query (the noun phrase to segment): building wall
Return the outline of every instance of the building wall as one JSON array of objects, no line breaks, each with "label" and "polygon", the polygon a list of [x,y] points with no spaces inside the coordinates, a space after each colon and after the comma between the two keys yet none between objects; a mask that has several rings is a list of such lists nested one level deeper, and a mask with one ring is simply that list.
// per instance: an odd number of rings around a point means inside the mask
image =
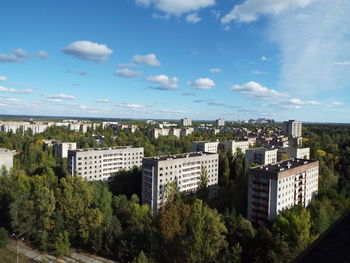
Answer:
[{"label": "building wall", "polygon": [[277,162],[277,149],[256,148],[251,148],[253,149],[247,149],[245,153],[245,162],[247,166],[248,166],[253,163],[262,165],[269,164],[273,164]]},{"label": "building wall", "polygon": [[60,159],[64,158],[68,158],[68,151],[71,150],[76,150],[77,148],[76,144],[74,141],[73,143],[69,142],[55,142],[53,145],[54,151],[56,156]]},{"label": "building wall", "polygon": [[13,168],[13,161],[14,151],[8,150],[9,149],[0,148],[0,170],[4,165],[7,171],[8,169],[8,171]]},{"label": "building wall", "polygon": [[195,152],[202,152],[217,153],[218,149],[218,146],[219,142],[210,142],[194,141],[196,142],[192,142],[192,151]]}]

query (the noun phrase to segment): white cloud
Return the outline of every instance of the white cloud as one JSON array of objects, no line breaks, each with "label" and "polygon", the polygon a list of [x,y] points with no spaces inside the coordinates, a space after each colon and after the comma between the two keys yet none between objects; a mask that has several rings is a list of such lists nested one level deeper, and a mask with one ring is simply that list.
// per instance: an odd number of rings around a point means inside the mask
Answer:
[{"label": "white cloud", "polygon": [[170,78],[166,75],[163,74],[159,75],[152,76],[145,78],[146,81],[159,84],[161,85],[155,87],[151,87],[149,88],[160,90],[178,90],[179,88],[178,84],[179,79],[175,77],[171,78]]},{"label": "white cloud", "polygon": [[224,24],[234,21],[243,23],[247,23],[252,22],[258,20],[260,15],[269,15],[271,14],[276,15],[284,11],[291,9],[297,9],[304,8],[315,0],[245,0],[242,4],[236,5],[233,8],[230,12],[221,18],[221,22]]},{"label": "white cloud", "polygon": [[144,108],[146,106],[135,104],[129,104],[125,103],[122,103],[114,105],[119,107],[126,108],[132,108],[136,109],[140,108]]},{"label": "white cloud", "polygon": [[260,60],[265,61],[270,61],[271,59],[265,56],[261,56],[260,59]]},{"label": "white cloud", "polygon": [[0,86],[0,92],[8,92],[13,93],[24,94],[28,94],[33,92],[33,90],[31,89],[22,90],[18,90],[13,88],[9,88],[2,86]]},{"label": "white cloud", "polygon": [[334,101],[336,102],[332,102],[332,105],[334,105],[338,106],[343,105],[343,102],[342,102]]},{"label": "white cloud", "polygon": [[99,99],[97,100],[96,101],[96,102],[101,103],[107,103],[111,102],[107,99]]},{"label": "white cloud", "polygon": [[212,73],[218,73],[222,72],[222,69],[218,68],[211,68],[209,71]]},{"label": "white cloud", "polygon": [[350,61],[338,61],[340,62],[335,62],[334,65],[341,66],[350,65]]},{"label": "white cloud", "polygon": [[134,63],[120,63],[116,65],[119,67],[123,67],[124,68],[130,67],[134,67],[138,66]]},{"label": "white cloud", "polygon": [[44,51],[40,50],[38,53],[38,56],[43,59],[47,59],[48,57],[48,53]]},{"label": "white cloud", "polygon": [[161,64],[158,60],[155,54],[149,54],[145,55],[134,55],[132,61],[134,63],[146,65],[151,66],[160,66]]},{"label": "white cloud", "polygon": [[0,81],[4,81],[8,79],[7,78],[6,76],[0,76]]},{"label": "white cloud", "polygon": [[188,85],[192,86],[193,88],[198,89],[206,90],[214,88],[216,85],[214,81],[209,78],[200,78],[192,82],[188,82]]},{"label": "white cloud", "polygon": [[133,71],[128,69],[120,69],[122,70],[117,70],[114,74],[120,77],[129,78],[134,78],[139,76],[140,74],[140,72]]},{"label": "white cloud", "polygon": [[157,9],[167,14],[179,16],[185,13],[196,11],[213,5],[215,4],[215,0],[135,0],[136,4],[141,6],[148,7],[152,6]]},{"label": "white cloud", "polygon": [[49,102],[53,102],[58,103],[62,102],[62,99],[45,99]]},{"label": "white cloud", "polygon": [[198,15],[198,13],[191,13],[187,15],[186,18],[185,18],[188,23],[192,23],[195,24],[201,21],[202,20]]},{"label": "white cloud", "polygon": [[62,93],[61,94],[53,95],[49,95],[46,97],[50,98],[55,99],[59,99],[74,100],[75,98],[75,97],[71,95],[67,95]]},{"label": "white cloud", "polygon": [[257,75],[262,75],[266,74],[266,72],[255,70],[251,72],[252,74]]},{"label": "white cloud", "polygon": [[107,60],[108,56],[113,53],[113,50],[108,48],[106,44],[101,44],[89,41],[75,41],[70,44],[62,49],[63,53],[70,55],[72,55],[80,59],[87,60],[91,60],[99,62]]},{"label": "white cloud", "polygon": [[6,98],[5,100],[12,103],[17,104],[21,102],[22,102],[22,100],[17,98]]},{"label": "white cloud", "polygon": [[293,99],[289,99],[288,102],[295,105],[318,105],[322,104],[322,103],[315,101],[303,101],[299,99],[295,98],[291,98]]},{"label": "white cloud", "polygon": [[252,81],[241,85],[235,85],[229,89],[231,89],[231,90],[240,92],[240,93],[249,97],[250,98],[255,99],[259,99],[264,100],[278,98],[283,98],[288,96],[288,94],[282,93],[277,91],[273,89],[270,89],[256,82]]},{"label": "white cloud", "polygon": [[11,50],[11,54],[7,55],[8,54],[0,54],[0,63],[3,62],[23,62],[27,59],[31,57],[32,57],[32,55],[28,55],[25,50],[19,48],[17,49],[13,49]]}]

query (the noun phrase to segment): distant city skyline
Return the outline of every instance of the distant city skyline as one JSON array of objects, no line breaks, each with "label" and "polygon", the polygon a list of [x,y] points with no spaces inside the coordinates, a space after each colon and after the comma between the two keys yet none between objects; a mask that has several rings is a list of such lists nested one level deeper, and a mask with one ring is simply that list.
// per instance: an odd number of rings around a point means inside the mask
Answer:
[{"label": "distant city skyline", "polygon": [[2,36],[0,46],[0,114],[19,115],[62,116],[102,118],[151,119],[179,119],[187,117],[193,120],[215,120],[221,118],[229,121],[255,119],[262,117],[272,118],[278,121],[293,119],[305,122],[350,122],[350,86],[350,2],[345,0],[285,0],[281,2],[270,0],[240,0],[234,1],[212,0],[141,0],[87,1],[79,0],[45,1],[5,0],[1,5],[3,22],[0,26]]}]

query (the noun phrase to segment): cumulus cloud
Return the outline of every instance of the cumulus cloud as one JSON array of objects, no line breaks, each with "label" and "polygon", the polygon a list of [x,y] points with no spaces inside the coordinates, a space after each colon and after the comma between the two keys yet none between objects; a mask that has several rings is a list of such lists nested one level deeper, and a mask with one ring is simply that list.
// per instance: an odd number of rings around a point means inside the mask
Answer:
[{"label": "cumulus cloud", "polygon": [[2,86],[0,86],[0,92],[18,93],[19,94],[28,94],[33,92],[33,90],[32,89],[18,90],[13,88],[9,88]]},{"label": "cumulus cloud", "polygon": [[160,66],[161,64],[157,58],[155,54],[148,54],[146,55],[134,55],[132,59],[132,62],[137,64],[141,64],[151,66]]},{"label": "cumulus cloud", "polygon": [[222,69],[218,68],[211,68],[209,71],[212,73],[218,73],[222,72]]},{"label": "cumulus cloud", "polygon": [[192,86],[193,88],[198,89],[206,90],[214,88],[216,85],[214,81],[209,78],[200,78],[192,82],[188,82],[188,85]]},{"label": "cumulus cloud", "polygon": [[6,76],[0,76],[0,81],[4,81],[8,79],[7,78]]},{"label": "cumulus cloud", "polygon": [[62,52],[68,55],[71,55],[84,60],[90,60],[94,61],[99,62],[107,60],[109,55],[113,54],[113,50],[109,48],[105,44],[101,44],[89,41],[76,41],[71,43],[62,49]]},{"label": "cumulus cloud", "polygon": [[44,51],[40,50],[38,53],[38,56],[43,59],[47,59],[48,57],[48,53]]},{"label": "cumulus cloud", "polygon": [[119,107],[126,108],[131,108],[136,109],[143,108],[146,106],[135,104],[129,104],[125,103],[122,103],[114,105]]},{"label": "cumulus cloud", "polygon": [[261,56],[260,59],[260,60],[265,61],[270,61],[271,59],[265,56]]},{"label": "cumulus cloud", "polygon": [[284,1],[276,0],[247,0],[242,3],[243,4],[235,5],[230,12],[221,18],[221,22],[224,24],[234,21],[243,23],[247,23],[252,22],[258,20],[260,15],[268,15],[272,14],[276,15],[284,11],[292,9],[293,10],[303,8],[315,0],[282,0]]},{"label": "cumulus cloud", "polygon": [[186,16],[186,21],[189,23],[195,24],[201,21],[201,19],[198,15],[198,13],[191,13]]},{"label": "cumulus cloud", "polygon": [[99,99],[97,100],[96,101],[96,102],[101,103],[107,103],[111,102],[107,99]]},{"label": "cumulus cloud", "polygon": [[120,69],[122,70],[117,70],[114,74],[117,76],[125,78],[134,78],[139,76],[140,74],[140,72],[134,71],[127,69]]},{"label": "cumulus cloud", "polygon": [[48,95],[47,98],[56,99],[61,99],[70,100],[74,100],[75,98],[75,97],[71,95],[67,95],[62,93],[55,95]]},{"label": "cumulus cloud", "polygon": [[146,80],[146,81],[159,84],[159,86],[153,86],[149,88],[160,90],[178,90],[179,88],[178,84],[179,79],[175,77],[171,78],[170,78],[166,75],[162,74],[160,75],[150,76],[144,79]]},{"label": "cumulus cloud", "polygon": [[259,83],[252,81],[241,85],[235,85],[230,88],[231,90],[240,92],[242,94],[250,98],[255,99],[259,99],[264,100],[278,98],[283,98],[288,96],[288,94],[282,93],[277,91],[273,89],[270,89],[264,86]]},{"label": "cumulus cloud", "polygon": [[26,53],[26,51],[20,48],[16,49],[12,49],[11,51],[11,54],[0,54],[0,62],[23,62],[27,59],[33,56]]},{"label": "cumulus cloud", "polygon": [[139,5],[146,7],[151,7],[151,6],[167,14],[179,16],[185,13],[196,11],[207,7],[212,6],[215,4],[215,0],[135,0],[136,4]]}]

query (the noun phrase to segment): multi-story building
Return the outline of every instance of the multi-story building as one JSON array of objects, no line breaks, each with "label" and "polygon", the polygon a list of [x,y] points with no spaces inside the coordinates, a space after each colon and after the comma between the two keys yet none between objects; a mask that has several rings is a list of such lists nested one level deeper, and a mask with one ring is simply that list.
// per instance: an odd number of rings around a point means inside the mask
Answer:
[{"label": "multi-story building", "polygon": [[178,137],[178,138],[186,136],[192,133],[195,130],[192,128],[181,128],[183,129],[177,128],[166,129],[162,128],[156,128],[149,131],[148,134],[151,138],[155,138],[156,139],[160,136],[167,136],[172,135]]},{"label": "multi-story building", "polygon": [[264,225],[269,221],[275,219],[278,214],[283,210],[291,207],[295,205],[300,205],[306,207],[310,202],[313,197],[317,194],[318,188],[319,162],[317,161],[302,159],[290,159],[271,165],[267,165],[250,168],[249,172],[248,189],[248,208],[247,215],[249,220],[258,225]]},{"label": "multi-story building", "polygon": [[153,210],[157,210],[167,201],[167,188],[171,182],[175,182],[179,191],[188,194],[193,194],[197,192],[200,181],[201,172],[205,170],[207,172],[208,180],[209,197],[213,197],[217,195],[218,175],[218,154],[212,153],[187,153],[174,155],[144,158],[142,162],[142,202],[149,205]]},{"label": "multi-story building", "polygon": [[278,150],[278,160],[281,160],[284,153],[289,158],[295,158],[306,159],[310,159],[310,148],[308,147],[301,148],[293,147],[287,147],[279,149]]},{"label": "multi-story building", "polygon": [[192,152],[202,152],[217,153],[218,149],[219,142],[218,141],[214,142],[200,141],[196,141],[192,142]]},{"label": "multi-story building", "polygon": [[284,122],[284,133],[286,136],[295,137],[301,137],[302,135],[302,122],[293,120],[289,120]]},{"label": "multi-story building", "polygon": [[185,119],[181,119],[181,125],[184,126],[191,126],[192,124],[192,120],[187,118],[183,118]]},{"label": "multi-story building", "polygon": [[117,171],[131,169],[135,166],[141,166],[144,153],[143,147],[119,146],[120,147],[100,148],[92,148],[72,150],[68,150],[68,169],[72,176],[80,176],[88,180],[111,180]]},{"label": "multi-story building", "polygon": [[77,149],[77,145],[76,142],[70,142],[54,141],[52,145],[55,155],[60,159],[64,158],[68,158],[68,151],[71,150],[75,150]]},{"label": "multi-story building", "polygon": [[15,133],[18,131],[24,132],[30,130],[35,134],[44,132],[46,129],[52,125],[52,123],[43,123],[23,122],[2,122],[4,123],[0,123],[0,131],[8,132],[12,131],[11,132]]},{"label": "multi-story building", "polygon": [[258,148],[247,149],[245,152],[245,162],[246,166],[248,166],[253,163],[256,164],[260,165],[273,164],[277,162],[277,154],[278,150],[276,149],[272,149],[260,147]]},{"label": "multi-story building", "polygon": [[225,121],[222,119],[217,119],[216,122],[216,126],[218,127],[225,126]]},{"label": "multi-story building", "polygon": [[3,166],[8,170],[8,171],[13,168],[13,159],[15,152],[16,151],[6,149],[4,148],[0,148],[0,173]]},{"label": "multi-story building", "polygon": [[243,141],[227,140],[229,141],[220,142],[219,147],[219,149],[225,152],[229,151],[231,148],[233,156],[237,151],[239,149],[241,150],[244,155],[245,153],[245,151],[254,145],[253,144],[251,141]]}]

